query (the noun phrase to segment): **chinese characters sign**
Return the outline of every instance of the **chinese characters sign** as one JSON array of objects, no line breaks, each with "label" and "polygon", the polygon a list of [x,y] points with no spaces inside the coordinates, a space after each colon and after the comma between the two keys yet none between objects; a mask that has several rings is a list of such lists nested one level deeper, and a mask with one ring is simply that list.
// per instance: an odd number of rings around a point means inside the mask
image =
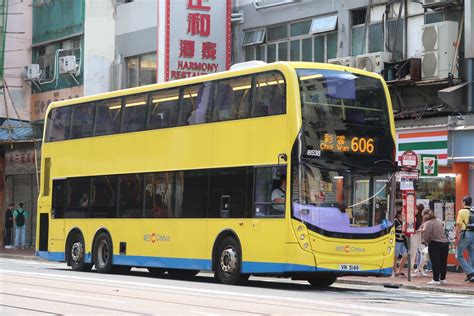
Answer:
[{"label": "chinese characters sign", "polygon": [[35,153],[33,146],[33,144],[16,144],[13,148],[7,147],[5,154],[5,175],[30,174],[35,174],[36,170]]},{"label": "chinese characters sign", "polygon": [[231,0],[182,0],[176,1],[166,0],[165,16],[166,20],[165,26],[166,32],[165,45],[165,67],[164,80],[167,81],[197,76],[227,70],[230,66],[231,38]]},{"label": "chinese characters sign", "polygon": [[355,153],[369,154],[373,154],[375,149],[374,140],[373,138],[359,137],[351,137],[343,135],[338,135],[326,133],[323,136],[320,142],[320,151],[344,152]]}]

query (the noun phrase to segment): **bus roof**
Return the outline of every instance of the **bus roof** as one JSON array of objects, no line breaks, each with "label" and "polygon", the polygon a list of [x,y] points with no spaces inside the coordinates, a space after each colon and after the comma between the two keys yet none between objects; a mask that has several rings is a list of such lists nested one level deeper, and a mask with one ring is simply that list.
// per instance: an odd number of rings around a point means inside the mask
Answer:
[{"label": "bus roof", "polygon": [[105,99],[135,94],[144,93],[157,90],[179,87],[181,86],[200,83],[205,81],[218,80],[244,75],[249,75],[258,72],[262,72],[274,70],[278,70],[285,72],[300,68],[313,69],[320,69],[340,71],[347,71],[358,74],[371,77],[382,80],[382,77],[374,73],[355,68],[323,63],[305,62],[283,62],[268,63],[259,63],[254,66],[225,71],[217,73],[171,81],[124,89],[118,90],[66,100],[52,102],[48,107],[45,117],[47,117],[50,110],[53,108],[80,103],[85,103]]}]

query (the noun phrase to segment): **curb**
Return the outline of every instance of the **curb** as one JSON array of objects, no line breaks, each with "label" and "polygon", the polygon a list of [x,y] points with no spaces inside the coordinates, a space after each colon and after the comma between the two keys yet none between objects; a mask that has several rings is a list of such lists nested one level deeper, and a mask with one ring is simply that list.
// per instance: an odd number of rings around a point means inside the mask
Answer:
[{"label": "curb", "polygon": [[388,282],[386,283],[381,283],[369,281],[345,280],[338,279],[335,283],[342,284],[365,285],[386,287],[391,288],[401,288],[415,290],[420,290],[434,292],[438,292],[456,294],[470,295],[474,295],[474,289],[459,288],[437,287],[427,286],[421,285],[393,283]]}]

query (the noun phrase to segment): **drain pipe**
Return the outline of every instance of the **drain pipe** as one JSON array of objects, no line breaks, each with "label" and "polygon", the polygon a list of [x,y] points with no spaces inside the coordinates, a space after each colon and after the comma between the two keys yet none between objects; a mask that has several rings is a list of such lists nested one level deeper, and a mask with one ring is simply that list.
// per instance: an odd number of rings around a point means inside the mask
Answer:
[{"label": "drain pipe", "polygon": [[466,82],[471,83],[467,85],[467,112],[474,112],[474,37],[474,5],[473,1],[464,1],[465,5],[464,7],[465,13],[465,37],[465,54],[466,76]]}]

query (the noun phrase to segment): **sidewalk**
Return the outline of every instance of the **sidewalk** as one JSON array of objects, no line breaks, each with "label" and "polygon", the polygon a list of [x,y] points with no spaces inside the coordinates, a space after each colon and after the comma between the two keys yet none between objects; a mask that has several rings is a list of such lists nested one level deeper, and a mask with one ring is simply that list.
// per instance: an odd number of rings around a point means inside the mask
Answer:
[{"label": "sidewalk", "polygon": [[[425,277],[421,276],[412,277],[409,283],[407,277],[343,277],[338,279],[336,283],[344,284],[382,286],[394,288],[399,288],[439,292],[463,294],[474,295],[474,282],[464,282],[465,277],[464,273],[448,272],[447,277],[448,284],[442,285],[428,285],[427,282],[431,280],[431,274]],[[0,246],[0,258],[5,258],[31,260],[44,260],[34,255],[34,248],[20,249],[6,249]]]},{"label": "sidewalk", "polygon": [[381,286],[393,288],[401,288],[415,290],[420,290],[438,292],[452,293],[474,295],[474,282],[464,282],[465,274],[457,272],[450,272],[448,271],[446,279],[448,283],[443,285],[429,285],[426,283],[432,280],[432,274],[427,272],[427,276],[415,276],[411,278],[411,282],[409,282],[407,277],[346,277],[338,278],[337,282],[344,284],[353,284],[366,285]]}]

